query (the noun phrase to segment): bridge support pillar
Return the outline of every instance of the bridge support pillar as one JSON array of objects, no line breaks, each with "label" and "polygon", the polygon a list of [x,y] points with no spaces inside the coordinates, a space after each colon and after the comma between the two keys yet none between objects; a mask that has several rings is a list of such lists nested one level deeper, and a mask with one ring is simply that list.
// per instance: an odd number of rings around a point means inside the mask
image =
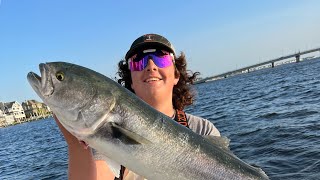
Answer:
[{"label": "bridge support pillar", "polygon": [[295,56],[297,64],[299,61],[300,63],[300,54],[298,54]]},{"label": "bridge support pillar", "polygon": [[272,62],[271,64],[271,68],[275,68],[274,67],[275,62]]}]

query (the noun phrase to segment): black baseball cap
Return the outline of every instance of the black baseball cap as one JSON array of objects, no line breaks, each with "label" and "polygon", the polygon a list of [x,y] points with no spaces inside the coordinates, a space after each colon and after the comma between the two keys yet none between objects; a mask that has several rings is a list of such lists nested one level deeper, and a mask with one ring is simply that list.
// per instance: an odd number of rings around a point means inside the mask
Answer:
[{"label": "black baseball cap", "polygon": [[166,50],[174,54],[175,56],[175,51],[173,45],[164,37],[160,35],[156,34],[145,34],[136,39],[132,44],[128,52],[126,53],[125,58],[127,60],[138,51],[141,50],[155,48],[160,48],[164,50]]}]

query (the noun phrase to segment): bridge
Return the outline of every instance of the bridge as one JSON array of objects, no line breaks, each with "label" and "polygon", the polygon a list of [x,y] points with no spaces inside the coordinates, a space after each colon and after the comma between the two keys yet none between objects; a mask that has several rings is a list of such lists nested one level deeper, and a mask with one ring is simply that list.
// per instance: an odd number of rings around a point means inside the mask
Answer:
[{"label": "bridge", "polygon": [[[301,52],[295,53],[285,56],[280,57],[275,59],[270,60],[260,63],[249,66],[231,71],[224,73],[201,79],[201,80],[196,81],[195,84],[204,83],[210,81],[221,79],[236,75],[245,73],[249,73],[260,69],[269,68],[273,68],[277,62],[280,62],[285,61],[282,63],[284,64],[288,63],[295,62],[297,63],[301,61],[300,57],[303,55],[319,51],[320,53],[320,48],[314,48],[316,49],[312,49]],[[286,60],[291,58],[295,58],[294,60],[284,61]]]}]

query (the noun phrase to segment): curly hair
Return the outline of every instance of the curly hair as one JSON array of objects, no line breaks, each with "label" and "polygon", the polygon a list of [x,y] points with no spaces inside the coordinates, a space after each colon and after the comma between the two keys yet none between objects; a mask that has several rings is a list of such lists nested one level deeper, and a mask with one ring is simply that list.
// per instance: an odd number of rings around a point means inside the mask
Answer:
[{"label": "curly hair", "polygon": [[[185,55],[182,51],[177,59],[175,56],[175,77],[180,76],[178,83],[174,86],[173,91],[173,100],[172,98],[173,105],[175,109],[182,110],[187,106],[192,104],[194,99],[195,94],[191,90],[191,86],[197,77],[200,73],[198,72],[193,73],[192,71],[188,70],[187,69],[187,64]],[[127,61],[123,59],[118,64],[118,70],[117,75],[119,76],[118,80],[116,77],[117,82],[126,88],[134,93],[134,91],[131,87],[132,81],[131,77],[131,73],[128,67]]]}]

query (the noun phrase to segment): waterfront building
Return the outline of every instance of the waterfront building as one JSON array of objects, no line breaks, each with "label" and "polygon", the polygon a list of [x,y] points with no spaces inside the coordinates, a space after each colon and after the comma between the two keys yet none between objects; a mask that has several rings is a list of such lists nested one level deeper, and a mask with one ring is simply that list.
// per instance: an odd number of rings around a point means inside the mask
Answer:
[{"label": "waterfront building", "polygon": [[49,107],[43,103],[39,102],[35,100],[26,100],[26,101],[22,103],[22,107],[24,110],[25,114],[27,118],[40,117],[46,117],[50,115],[51,115],[51,111]]},{"label": "waterfront building", "polygon": [[4,103],[5,102],[0,102],[0,127],[5,127],[11,125],[28,121],[33,120],[45,118],[52,115],[51,109],[45,104],[34,100],[27,100],[21,104],[16,101]]},{"label": "waterfront building", "polygon": [[0,107],[0,127],[4,127],[8,125],[6,121],[5,114]]},{"label": "waterfront building", "polygon": [[10,102],[4,103],[3,102],[4,113],[8,116],[12,115],[14,119],[14,120],[16,123],[20,123],[20,122],[25,120],[26,118],[24,111],[24,110],[19,102],[15,101]]},{"label": "waterfront building", "polygon": [[18,123],[20,123],[20,121],[15,120],[14,115],[10,115],[4,114],[5,124],[6,126]]},{"label": "waterfront building", "polygon": [[[0,127],[5,127],[9,125],[16,124],[14,123],[19,123],[20,121],[20,119],[18,119],[16,120],[14,116],[15,112],[12,112],[12,105],[9,105],[9,108],[8,105],[9,104],[11,103],[6,103],[0,102]],[[16,112],[16,109],[19,109],[15,107],[14,108]],[[19,118],[19,116],[16,117]]]},{"label": "waterfront building", "polygon": [[1,112],[5,114],[4,109],[4,103],[2,102],[0,102],[0,110],[3,111]]}]

